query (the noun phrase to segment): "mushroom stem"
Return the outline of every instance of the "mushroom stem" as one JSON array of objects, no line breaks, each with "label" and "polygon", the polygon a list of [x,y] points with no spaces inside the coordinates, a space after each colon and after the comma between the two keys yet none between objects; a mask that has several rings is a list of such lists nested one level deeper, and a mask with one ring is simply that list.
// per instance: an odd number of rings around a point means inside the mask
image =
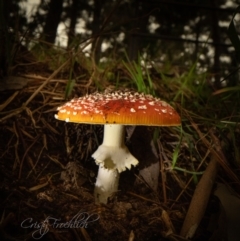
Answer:
[{"label": "mushroom stem", "polygon": [[105,124],[104,127],[104,132],[103,141],[102,145],[110,146],[121,147],[124,145],[125,129],[126,128],[122,125],[116,124],[110,125],[112,124]]},{"label": "mushroom stem", "polygon": [[107,203],[108,198],[112,196],[118,189],[119,173],[126,170],[126,168],[130,169],[132,164],[134,166],[138,164],[138,160],[131,154],[127,148],[124,143],[124,136],[125,130],[123,125],[113,124],[115,125],[106,124],[104,127],[104,132],[103,143],[98,148],[92,156],[95,160],[96,164],[100,165],[94,191],[95,199],[96,203]]},{"label": "mushroom stem", "polygon": [[96,204],[97,203],[102,203],[107,204],[108,200],[108,198],[112,196],[118,190],[119,176],[119,172],[115,169],[107,169],[101,166],[99,166],[98,174],[95,186],[94,195]]}]

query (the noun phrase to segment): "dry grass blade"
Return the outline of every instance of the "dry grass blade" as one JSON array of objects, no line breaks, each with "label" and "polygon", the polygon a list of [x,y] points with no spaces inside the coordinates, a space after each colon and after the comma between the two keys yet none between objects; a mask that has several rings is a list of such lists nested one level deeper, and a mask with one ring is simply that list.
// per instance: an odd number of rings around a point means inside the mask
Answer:
[{"label": "dry grass blade", "polygon": [[63,169],[65,169],[65,167],[57,158],[49,156],[50,155],[47,155],[49,159],[50,160],[57,164]]},{"label": "dry grass blade", "polygon": [[24,110],[25,110],[27,106],[41,90],[48,84],[50,80],[56,76],[68,63],[70,61],[68,60],[64,63],[49,76],[46,80],[46,81],[41,84],[27,100],[22,106],[23,107],[18,108],[14,110],[8,115],[0,119],[0,122],[5,120],[15,115],[19,114]]},{"label": "dry grass blade", "polygon": [[128,194],[129,194],[143,200],[148,202],[158,204],[160,207],[161,203],[155,201],[144,197],[140,195],[138,195],[132,192],[128,192]]},{"label": "dry grass blade", "polygon": [[40,184],[30,188],[29,189],[30,192],[36,191],[45,187],[50,184],[49,183],[48,181],[42,184]]},{"label": "dry grass blade", "polygon": [[218,163],[213,155],[212,156],[211,160],[208,166],[200,180],[195,190],[186,216],[181,230],[180,235],[188,239],[193,237],[195,233],[195,232],[199,225],[205,212],[209,199],[215,180],[217,172],[217,167]]},{"label": "dry grass blade", "polygon": [[[184,193],[192,181],[193,180],[193,176],[191,176],[191,177],[184,187],[181,191],[179,195],[178,195],[176,199],[173,203],[171,207],[171,209],[172,209],[175,203],[178,202],[183,193]],[[197,171],[199,170],[202,165],[206,160],[207,156],[208,157],[210,153],[210,151],[208,150],[201,162],[198,166],[196,170]]]},{"label": "dry grass blade", "polygon": [[25,108],[22,107],[18,108],[12,111],[11,112],[10,114],[6,115],[2,118],[0,119],[0,123],[1,122],[10,118],[21,113],[24,109]]},{"label": "dry grass blade", "polygon": [[131,232],[130,232],[128,241],[134,241],[135,237],[135,235],[132,229]]},{"label": "dry grass blade", "polygon": [[195,190],[186,216],[181,230],[181,236],[190,239],[195,235],[195,232],[199,225],[204,215],[209,199],[215,180],[217,174],[218,164],[220,164],[224,169],[230,177],[232,179],[239,185],[240,183],[238,178],[235,174],[230,168],[227,163],[227,161],[223,153],[221,145],[219,139],[214,135],[212,130],[209,131],[212,141],[213,139],[214,146],[210,144],[210,143],[202,132],[201,132],[196,123],[193,122],[189,116],[191,124],[197,133],[204,144],[212,154],[210,162],[202,177]]},{"label": "dry grass blade", "polygon": [[165,233],[165,237],[166,237],[175,233],[175,229],[171,220],[168,214],[164,209],[162,212],[161,218],[167,230]]},{"label": "dry grass blade", "polygon": [[203,143],[214,156],[219,163],[233,181],[237,183],[236,184],[240,186],[240,181],[238,177],[236,175],[231,169],[228,165],[228,163],[226,159],[221,150],[220,143],[215,136],[212,131],[213,130],[210,130],[210,134],[212,138],[214,143],[214,148],[211,144],[207,139],[203,133],[202,133],[198,127],[198,125],[193,121],[191,117],[187,112],[188,111],[183,110],[183,113],[184,111],[187,118],[188,118],[192,126],[198,134]]},{"label": "dry grass blade", "polygon": [[92,240],[89,235],[86,229],[84,228],[80,228],[80,230],[85,240],[86,241],[92,241]]},{"label": "dry grass blade", "polygon": [[0,111],[2,111],[6,106],[12,102],[19,93],[19,91],[15,91],[4,103],[0,105]]},{"label": "dry grass blade", "polygon": [[211,152],[222,167],[227,173],[232,180],[235,181],[240,187],[240,181],[238,177],[236,175],[231,169],[228,165],[226,159],[225,159],[223,154],[218,151],[220,150],[215,150],[199,129],[197,125],[193,122],[191,122],[192,125],[199,135],[199,136],[203,142],[206,146]]},{"label": "dry grass blade", "polygon": [[20,179],[21,177],[23,164],[26,157],[28,161],[34,171],[35,171],[34,168],[34,163],[33,165],[32,161],[28,155],[27,155],[30,149],[32,148],[39,138],[37,137],[32,143],[32,144],[28,146],[27,150],[26,150],[22,159],[20,163],[19,172],[18,178]]},{"label": "dry grass blade", "polygon": [[60,133],[53,127],[43,118],[41,118],[41,121],[44,125],[46,127],[52,132],[55,134],[60,136]]},{"label": "dry grass blade", "polygon": [[70,60],[69,58],[65,63],[64,63],[57,69],[47,78],[45,82],[41,83],[43,84],[39,86],[36,90],[23,105],[25,107],[29,104],[36,95],[47,85],[49,81],[53,78],[67,65]]},{"label": "dry grass blade", "polygon": [[[159,153],[161,153],[161,155],[159,155],[160,161],[160,165],[161,179],[162,183],[163,199],[165,204],[167,203],[167,199],[166,182],[166,174],[164,166],[164,161],[162,156],[164,155],[165,156],[164,150],[159,140],[157,140],[158,147],[159,149]],[[165,158],[165,160],[167,160],[166,156]]]}]

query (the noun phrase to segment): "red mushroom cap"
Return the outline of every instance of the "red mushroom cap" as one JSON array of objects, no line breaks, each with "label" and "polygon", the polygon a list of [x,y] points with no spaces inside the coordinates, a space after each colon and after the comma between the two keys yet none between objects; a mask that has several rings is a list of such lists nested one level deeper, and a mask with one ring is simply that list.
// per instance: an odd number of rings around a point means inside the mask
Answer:
[{"label": "red mushroom cap", "polygon": [[134,125],[159,126],[176,126],[181,124],[180,117],[176,111],[168,104],[166,102],[152,96],[130,91],[115,91],[117,92],[106,93],[95,93],[79,98],[75,98],[58,108],[58,114],[54,116],[59,120],[63,120],[69,122],[99,124],[111,124]]}]

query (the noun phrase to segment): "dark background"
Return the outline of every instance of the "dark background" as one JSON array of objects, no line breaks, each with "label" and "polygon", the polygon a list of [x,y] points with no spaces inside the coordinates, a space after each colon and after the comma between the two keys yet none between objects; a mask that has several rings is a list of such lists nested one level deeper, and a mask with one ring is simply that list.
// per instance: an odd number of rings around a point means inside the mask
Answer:
[{"label": "dark background", "polygon": [[[136,60],[139,54],[159,67],[167,63],[174,65],[181,69],[187,69],[196,62],[199,72],[208,72],[212,74],[212,79],[218,87],[221,86],[221,80],[234,70],[237,65],[233,49],[227,34],[227,29],[237,6],[237,1],[219,0],[189,0],[175,1],[153,0],[146,1],[136,0],[119,0],[115,1],[103,0],[94,0],[90,1],[82,0],[42,0],[30,14],[26,15],[26,6],[33,6],[33,1],[15,0],[7,1],[1,0],[0,8],[2,13],[0,23],[0,38],[1,50],[0,54],[1,64],[1,72],[5,73],[10,61],[7,56],[13,54],[10,53],[12,42],[17,42],[32,50],[36,49],[39,44],[48,43],[49,48],[52,44],[61,45],[66,44],[65,48],[71,49],[81,48],[84,52],[86,44],[91,48],[90,55],[94,57],[96,63],[122,58],[126,51],[131,61]],[[58,28],[61,23],[64,27],[65,38],[63,42],[62,37],[58,38]],[[236,85],[238,75],[233,75],[227,84]],[[85,25],[80,33],[77,27],[80,20]],[[102,49],[103,43],[108,47],[103,53]]]}]

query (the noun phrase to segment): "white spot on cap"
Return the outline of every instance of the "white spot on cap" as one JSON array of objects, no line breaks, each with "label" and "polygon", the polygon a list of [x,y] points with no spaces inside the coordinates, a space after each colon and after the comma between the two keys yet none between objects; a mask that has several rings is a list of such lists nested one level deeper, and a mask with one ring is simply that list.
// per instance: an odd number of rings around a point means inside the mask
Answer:
[{"label": "white spot on cap", "polygon": [[68,122],[70,121],[70,118],[66,118],[65,121]]},{"label": "white spot on cap", "polygon": [[58,119],[58,115],[56,114],[54,115],[55,119]]},{"label": "white spot on cap", "polygon": [[136,112],[136,111],[133,107],[132,109],[131,107],[130,112]]},{"label": "white spot on cap", "polygon": [[80,106],[76,106],[72,109],[77,110],[79,110],[83,108]]},{"label": "white spot on cap", "polygon": [[138,106],[138,109],[147,109],[146,105],[141,105],[143,106]]},{"label": "white spot on cap", "polygon": [[167,113],[167,109],[162,109],[160,110],[164,113]]}]

